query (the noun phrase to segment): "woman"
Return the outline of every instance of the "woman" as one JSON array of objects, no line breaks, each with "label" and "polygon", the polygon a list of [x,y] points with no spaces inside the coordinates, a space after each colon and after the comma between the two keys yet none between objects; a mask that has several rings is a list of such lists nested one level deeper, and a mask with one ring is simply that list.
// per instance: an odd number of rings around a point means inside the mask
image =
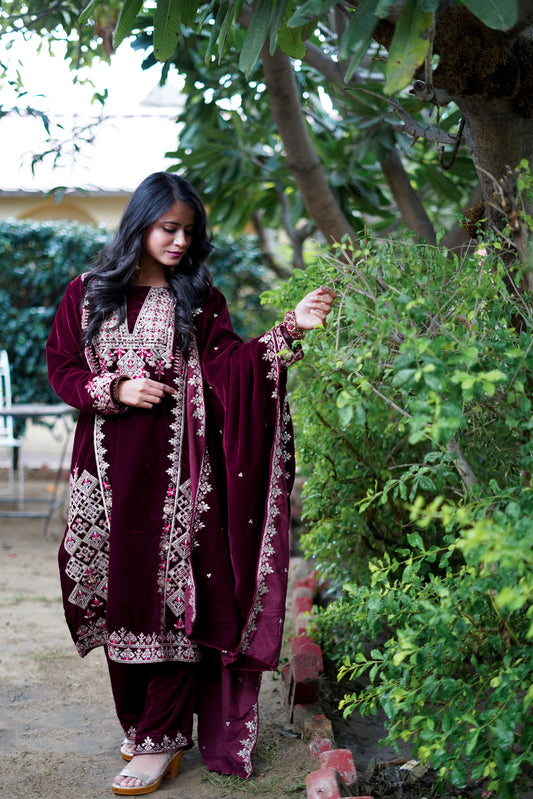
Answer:
[{"label": "woman", "polygon": [[159,172],[147,177],[133,194],[115,236],[92,271],[71,281],[58,310],[47,346],[49,381],[61,399],[80,410],[73,448],[69,515],[59,559],[66,620],[81,657],[98,645],[105,648],[116,711],[126,737],[120,750],[129,763],[111,786],[116,794],[135,795],[155,791],[165,776],[176,776],[182,751],[192,745],[192,713],[198,713],[198,742],[204,762],[212,770],[248,777],[257,734],[257,700],[262,670],[277,667],[283,623],[288,559],[289,496],[293,478],[292,430],[285,395],[285,368],[300,357],[302,332],[326,321],[334,296],[327,288],[311,292],[276,328],[246,344],[233,332],[224,298],[213,285],[205,262],[211,250],[205,208],[190,183],[175,175]]}]

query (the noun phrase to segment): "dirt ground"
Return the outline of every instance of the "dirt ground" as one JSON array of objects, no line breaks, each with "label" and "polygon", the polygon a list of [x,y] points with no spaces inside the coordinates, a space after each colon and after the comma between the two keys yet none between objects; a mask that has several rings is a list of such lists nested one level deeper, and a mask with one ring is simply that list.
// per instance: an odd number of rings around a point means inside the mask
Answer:
[{"label": "dirt ground", "polygon": [[[76,653],[65,624],[60,596],[56,554],[64,524],[57,514],[44,538],[42,519],[0,519],[0,799],[107,799],[112,796],[111,781],[124,765],[119,752],[122,735],[114,714],[103,653],[98,649],[82,660]],[[213,774],[205,770],[196,747],[184,754],[178,779],[165,781],[156,796],[180,799],[241,799],[247,795],[271,799],[306,799],[305,776],[318,767],[308,754],[307,744],[296,736],[286,717],[284,685],[279,674],[265,674],[260,699],[260,733],[254,759],[255,772],[249,781]],[[349,724],[338,717],[333,720],[336,746],[351,748],[359,775],[367,770],[372,761],[393,763],[397,753],[377,745],[384,732],[379,718],[352,719]],[[29,485],[30,493],[46,495],[51,486],[41,479]],[[431,796],[420,784],[417,793],[403,792],[404,799]],[[333,696],[327,712],[335,708]],[[532,799],[533,794],[523,794],[523,798]]]},{"label": "dirt ground", "polygon": [[[0,518],[0,799],[104,799],[113,795],[110,786],[113,778],[125,764],[120,755],[121,730],[116,720],[102,650],[96,650],[83,660],[77,655],[65,625],[60,595],[56,555],[63,522],[54,517],[47,537],[43,537],[43,521],[38,519],[10,519]],[[208,773],[203,766],[196,747],[184,754],[178,779],[165,781],[156,795],[188,799],[236,799],[250,794],[270,799],[306,797],[304,778],[315,767],[308,754],[306,745],[288,725],[284,706],[285,694],[279,674],[265,674],[260,699],[261,725],[254,763],[256,772],[250,782]],[[33,492],[50,489],[44,484]]]}]

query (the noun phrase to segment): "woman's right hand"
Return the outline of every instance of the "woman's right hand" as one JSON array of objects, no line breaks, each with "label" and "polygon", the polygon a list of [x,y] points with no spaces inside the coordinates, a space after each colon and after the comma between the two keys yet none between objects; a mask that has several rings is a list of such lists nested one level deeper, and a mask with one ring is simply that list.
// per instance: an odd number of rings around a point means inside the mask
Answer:
[{"label": "woman's right hand", "polygon": [[158,382],[148,378],[133,378],[120,381],[117,387],[116,395],[119,401],[125,405],[138,408],[150,409],[155,405],[161,403],[165,394],[173,394],[177,393],[174,388],[166,384]]}]

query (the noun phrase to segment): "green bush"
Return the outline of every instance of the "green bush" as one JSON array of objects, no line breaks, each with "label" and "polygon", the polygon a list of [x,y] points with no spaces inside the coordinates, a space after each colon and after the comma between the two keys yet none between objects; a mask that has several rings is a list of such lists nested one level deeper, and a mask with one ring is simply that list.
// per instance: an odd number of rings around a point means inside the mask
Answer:
[{"label": "green bush", "polygon": [[[69,222],[48,222],[0,220],[0,315],[2,322],[0,333],[0,348],[7,350],[10,358],[14,402],[55,402],[57,398],[48,384],[45,356],[45,346],[56,310],[69,281],[92,266],[100,250],[111,235],[105,229]],[[270,324],[274,316],[261,306],[259,296],[272,282],[271,275],[263,265],[262,254],[250,239],[243,237],[239,239],[215,236],[216,249],[210,262],[216,285],[225,293],[236,330],[244,337],[261,334]]]},{"label": "green bush", "polygon": [[296,424],[299,462],[305,477],[303,515],[307,529],[300,539],[305,555],[314,558],[319,572],[328,578],[335,601],[317,616],[317,635],[326,652],[338,662],[341,677],[367,679],[368,687],[344,697],[343,712],[375,713],[379,705],[387,715],[387,742],[411,741],[414,755],[436,768],[440,776],[461,789],[470,781],[485,780],[501,799],[513,796],[522,775],[533,766],[533,517],[531,389],[533,385],[532,302],[528,292],[509,289],[521,276],[516,263],[511,277],[502,239],[482,244],[464,258],[431,246],[367,239],[356,249],[346,246],[337,255],[320,251],[314,264],[264,300],[290,306],[308,290],[323,283],[337,289],[336,316],[325,331],[315,331],[307,337],[308,357],[299,365],[291,399]]}]

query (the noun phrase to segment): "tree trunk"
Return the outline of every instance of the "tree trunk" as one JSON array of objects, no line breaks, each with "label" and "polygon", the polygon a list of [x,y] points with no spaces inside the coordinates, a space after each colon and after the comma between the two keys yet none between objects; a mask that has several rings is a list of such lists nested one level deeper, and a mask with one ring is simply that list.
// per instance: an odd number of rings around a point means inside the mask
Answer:
[{"label": "tree trunk", "polygon": [[463,96],[455,100],[467,122],[468,142],[474,163],[479,175],[483,198],[489,223],[500,228],[503,212],[499,187],[509,171],[515,168],[525,158],[533,165],[533,118],[526,118],[514,112],[508,100],[490,100],[477,96]]},{"label": "tree trunk", "polygon": [[409,228],[430,244],[436,245],[436,235],[430,220],[425,211],[419,197],[412,187],[397,149],[393,147],[381,163],[384,176],[392,192],[405,223]]},{"label": "tree trunk", "polygon": [[278,49],[270,56],[268,43],[262,50],[263,70],[268,91],[272,114],[285,148],[287,162],[301,193],[307,210],[328,243],[339,242],[345,237],[356,240],[356,234],[343,213],[329,185],[321,164],[310,138],[301,106],[290,58]]}]

